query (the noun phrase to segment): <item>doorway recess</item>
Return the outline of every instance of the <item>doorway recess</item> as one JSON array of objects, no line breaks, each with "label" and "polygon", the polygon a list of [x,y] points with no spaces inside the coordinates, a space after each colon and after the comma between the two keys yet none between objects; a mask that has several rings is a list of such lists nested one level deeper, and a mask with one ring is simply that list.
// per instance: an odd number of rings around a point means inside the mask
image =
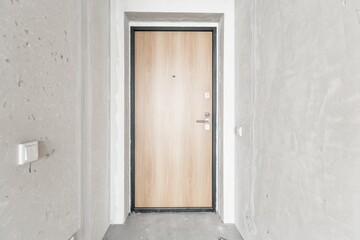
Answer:
[{"label": "doorway recess", "polygon": [[[131,80],[130,84],[131,94],[131,167],[131,212],[216,212],[216,183],[217,149],[216,144],[217,124],[217,44],[216,27],[165,27],[161,26],[153,27],[131,27]],[[195,115],[206,110],[212,113],[205,114],[209,120],[203,124],[211,129],[211,135],[197,123]],[[180,66],[183,71],[179,71],[179,79],[174,75],[168,78],[169,67],[173,71]],[[202,97],[207,87],[211,90],[211,97]],[[176,134],[173,130],[181,128],[181,133]],[[160,137],[158,133],[166,130],[166,134]],[[163,147],[170,142],[173,147]],[[161,108],[160,112],[156,114],[154,110]],[[160,118],[153,115],[162,115]],[[180,147],[180,152],[175,151]],[[189,63],[198,60],[192,64]]]}]

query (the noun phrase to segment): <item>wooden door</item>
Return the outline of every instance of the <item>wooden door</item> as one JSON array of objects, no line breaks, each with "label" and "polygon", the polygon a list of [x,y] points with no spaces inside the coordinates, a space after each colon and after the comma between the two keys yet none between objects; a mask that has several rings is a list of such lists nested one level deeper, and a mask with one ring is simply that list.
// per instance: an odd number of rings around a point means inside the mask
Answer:
[{"label": "wooden door", "polygon": [[134,30],[133,35],[133,97],[133,156],[134,180],[133,208],[213,208],[213,161],[212,157],[213,127],[213,69],[213,31],[158,31]]}]

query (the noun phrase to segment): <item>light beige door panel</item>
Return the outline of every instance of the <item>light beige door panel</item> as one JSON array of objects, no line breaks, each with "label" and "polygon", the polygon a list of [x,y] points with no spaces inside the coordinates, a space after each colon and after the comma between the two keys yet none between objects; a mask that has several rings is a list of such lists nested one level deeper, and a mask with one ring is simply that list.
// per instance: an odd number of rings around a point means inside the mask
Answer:
[{"label": "light beige door panel", "polygon": [[[134,53],[135,63],[134,85],[135,89],[135,107],[134,111],[135,119],[135,184],[135,208],[209,208],[213,207],[212,196],[212,100],[212,80],[213,76],[212,61],[212,32],[178,31],[135,31],[135,49]],[[196,123],[197,120],[204,120],[206,112],[210,113],[209,129],[205,130],[205,123]],[[210,94],[210,98],[205,98],[206,91]]]}]

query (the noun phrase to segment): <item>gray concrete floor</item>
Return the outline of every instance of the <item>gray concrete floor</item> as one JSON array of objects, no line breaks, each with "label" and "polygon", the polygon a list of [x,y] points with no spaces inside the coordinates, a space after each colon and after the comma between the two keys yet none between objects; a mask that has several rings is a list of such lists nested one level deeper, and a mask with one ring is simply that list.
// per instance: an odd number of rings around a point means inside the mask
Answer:
[{"label": "gray concrete floor", "polygon": [[232,240],[243,240],[240,234],[234,224],[224,224],[218,215],[213,213],[145,213],[141,214],[131,214],[123,225],[111,225],[103,239],[104,240],[217,240],[221,239]]}]

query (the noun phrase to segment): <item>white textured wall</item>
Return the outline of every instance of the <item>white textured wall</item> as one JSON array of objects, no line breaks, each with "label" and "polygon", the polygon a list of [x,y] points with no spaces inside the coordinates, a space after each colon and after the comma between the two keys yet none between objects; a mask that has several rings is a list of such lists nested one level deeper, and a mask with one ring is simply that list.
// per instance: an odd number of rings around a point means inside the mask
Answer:
[{"label": "white textured wall", "polygon": [[243,0],[241,1],[235,1],[235,125],[243,128],[243,136],[235,136],[235,222],[242,235],[245,231],[245,223],[250,213],[250,209],[254,207],[249,197],[250,191],[251,162],[250,159],[252,148],[253,119],[252,119],[254,108],[253,109],[254,70],[253,53],[254,55],[253,45],[254,35],[253,37],[254,0]]},{"label": "white textured wall", "polygon": [[240,173],[246,176],[250,188],[238,189],[245,192],[239,201],[246,204],[239,207],[240,214],[237,218],[238,226],[245,239],[337,240],[341,239],[355,240],[360,238],[360,115],[360,0],[311,0],[277,1],[257,0],[254,31],[255,70],[251,79],[254,99],[252,118],[253,129],[250,140],[250,157],[241,158],[239,153],[236,157],[244,167]]},{"label": "white textured wall", "polygon": [[[27,240],[38,239],[65,240],[81,228],[82,239],[101,239],[109,225],[109,65],[110,38],[109,31],[109,2],[100,0],[66,1],[61,2],[9,0],[1,2],[0,13],[0,139],[0,239],[22,239]],[[32,164],[30,173],[29,165],[17,166],[17,143],[32,140],[42,141],[40,147],[42,159]],[[80,216],[80,204],[83,211]]]},{"label": "white textured wall", "polygon": [[89,178],[90,187],[89,200],[90,204],[89,209],[84,209],[84,211],[89,211],[90,225],[90,235],[83,240],[101,240],[110,224],[110,212],[109,214],[110,194],[109,190],[110,186],[109,178],[110,166],[109,158],[110,154],[109,138],[110,134],[109,124],[110,125],[110,63],[110,12],[109,1],[105,0],[89,0],[89,37],[88,41],[89,45],[89,72],[87,89],[89,94],[88,103],[90,119],[89,124],[90,140],[89,144],[90,150],[89,167],[90,171]]},{"label": "white textured wall", "polygon": [[129,203],[128,180],[123,178],[128,175],[128,171],[125,156],[127,151],[124,147],[127,140],[125,135],[126,113],[125,99],[126,93],[124,74],[125,72],[124,35],[124,12],[160,12],[193,13],[224,13],[224,19],[224,122],[223,126],[224,138],[224,189],[224,209],[219,209],[226,222],[234,222],[234,133],[233,129],[234,123],[234,17],[234,0],[200,0],[196,1],[188,0],[178,0],[174,1],[158,0],[149,1],[143,0],[111,0],[112,17],[111,38],[112,43],[111,62],[112,60],[111,77],[112,86],[111,127],[111,174],[112,178],[111,183],[111,219],[112,223],[122,223],[129,212]]},{"label": "white textured wall", "polygon": [[[2,0],[0,4],[0,239],[33,240],[61,240],[68,239],[79,227],[79,186],[78,131],[77,127],[79,99],[77,93],[79,78],[80,7],[79,2],[68,0],[59,1],[27,0]],[[40,148],[42,159],[30,165],[17,166],[17,144],[33,140],[41,141]]]}]

